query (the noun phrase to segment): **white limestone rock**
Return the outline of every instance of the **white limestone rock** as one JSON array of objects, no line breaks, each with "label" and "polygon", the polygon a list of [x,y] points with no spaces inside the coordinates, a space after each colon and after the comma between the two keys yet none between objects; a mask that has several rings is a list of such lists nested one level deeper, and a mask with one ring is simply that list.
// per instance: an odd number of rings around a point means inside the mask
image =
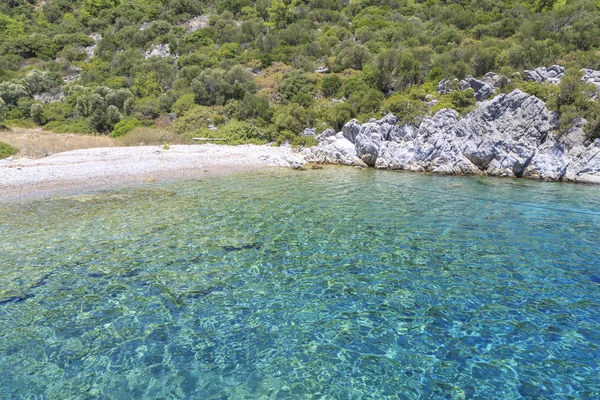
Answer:
[{"label": "white limestone rock", "polygon": [[313,163],[334,164],[357,166],[367,166],[358,156],[354,144],[350,141],[341,132],[333,136],[325,137],[320,141],[319,145],[303,150],[301,154],[307,162]]}]

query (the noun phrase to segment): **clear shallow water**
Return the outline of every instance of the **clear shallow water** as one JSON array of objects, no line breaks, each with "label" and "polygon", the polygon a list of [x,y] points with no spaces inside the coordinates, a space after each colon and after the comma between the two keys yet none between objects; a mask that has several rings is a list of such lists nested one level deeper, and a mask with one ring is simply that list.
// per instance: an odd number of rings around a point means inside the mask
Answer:
[{"label": "clear shallow water", "polygon": [[517,399],[521,398],[590,399],[600,397],[600,256],[600,216],[491,203],[450,196],[454,194],[600,213],[600,187],[494,179],[446,177],[344,168],[302,172],[274,171],[89,194],[0,203],[0,398],[59,399],[67,398],[336,399],[388,398],[393,399]]}]

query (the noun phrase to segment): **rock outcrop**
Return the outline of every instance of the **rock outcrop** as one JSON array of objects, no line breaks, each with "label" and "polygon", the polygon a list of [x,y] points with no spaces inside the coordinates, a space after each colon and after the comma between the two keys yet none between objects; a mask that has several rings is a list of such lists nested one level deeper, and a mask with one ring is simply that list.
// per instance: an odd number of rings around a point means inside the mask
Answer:
[{"label": "rock outcrop", "polygon": [[548,82],[558,84],[565,72],[565,68],[561,66],[557,65],[552,65],[550,68],[540,67],[533,70],[528,70],[524,71],[524,79],[538,83]]},{"label": "rock outcrop", "polygon": [[307,161],[311,163],[332,164],[336,164],[358,166],[366,166],[364,162],[358,157],[355,145],[341,132],[335,135],[319,138],[319,145],[303,150],[302,155],[305,159]]},{"label": "rock outcrop", "polygon": [[148,59],[152,57],[166,58],[167,57],[171,56],[170,48],[169,44],[159,44],[152,46],[145,54],[145,58]]},{"label": "rock outcrop", "polygon": [[[441,80],[436,87],[436,91],[441,94],[448,94],[456,90],[462,91],[472,89],[475,93],[475,97],[477,101],[484,101],[491,97],[495,94],[495,86],[489,82],[476,79],[471,77],[464,80],[460,80],[456,79],[452,80]],[[491,76],[485,75],[491,79]]]},{"label": "rock outcrop", "polygon": [[308,162],[371,166],[376,168],[415,171],[426,171],[445,174],[474,174],[509,177],[525,177],[534,179],[600,183],[600,138],[592,142],[587,140],[580,124],[558,138],[555,133],[556,115],[547,109],[543,101],[531,95],[516,90],[480,103],[476,109],[462,118],[452,109],[443,109],[431,117],[426,117],[419,126],[397,125],[397,118],[390,114],[379,120],[361,124],[355,120],[349,121],[337,135],[333,130],[327,130],[317,137],[319,144],[302,152]]}]

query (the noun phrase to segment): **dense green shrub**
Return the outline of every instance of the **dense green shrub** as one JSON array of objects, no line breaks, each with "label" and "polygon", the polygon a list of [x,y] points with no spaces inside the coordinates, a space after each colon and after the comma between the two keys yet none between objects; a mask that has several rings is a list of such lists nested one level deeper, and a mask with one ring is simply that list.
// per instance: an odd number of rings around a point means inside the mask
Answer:
[{"label": "dense green shrub", "polygon": [[29,96],[29,92],[25,86],[21,84],[7,81],[3,82],[0,82],[0,97],[8,108],[11,108],[17,105],[18,100]]},{"label": "dense green shrub", "polygon": [[137,119],[132,117],[128,117],[123,119],[117,123],[115,125],[112,131],[109,136],[114,138],[123,136],[129,132],[137,127],[143,126],[143,123]]},{"label": "dense green shrub", "polygon": [[192,83],[192,89],[195,95],[196,103],[203,105],[224,105],[229,99],[242,99],[246,93],[254,93],[257,89],[254,79],[251,73],[242,67],[238,65],[227,71],[220,69],[209,69],[202,71],[198,78],[194,79]]},{"label": "dense green shrub", "polygon": [[400,124],[407,124],[418,125],[422,117],[427,114],[428,108],[427,104],[420,100],[416,100],[407,94],[403,93],[396,93],[385,100],[383,108],[385,112],[390,112],[397,116]]},{"label": "dense green shrub", "polygon": [[10,145],[6,143],[2,142],[0,142],[0,159],[3,159],[11,156],[17,153],[19,150]]},{"label": "dense green shrub", "polygon": [[216,129],[212,129],[202,128],[194,132],[193,131],[193,136],[203,138],[224,139],[223,144],[228,144],[232,145],[245,143],[258,144],[265,144],[273,140],[275,133],[267,128],[262,128],[252,123],[246,122],[242,122],[235,120],[230,120]]},{"label": "dense green shrub", "polygon": [[325,97],[331,97],[336,96],[342,87],[342,80],[336,75],[330,75],[325,77],[321,83],[321,91]]}]

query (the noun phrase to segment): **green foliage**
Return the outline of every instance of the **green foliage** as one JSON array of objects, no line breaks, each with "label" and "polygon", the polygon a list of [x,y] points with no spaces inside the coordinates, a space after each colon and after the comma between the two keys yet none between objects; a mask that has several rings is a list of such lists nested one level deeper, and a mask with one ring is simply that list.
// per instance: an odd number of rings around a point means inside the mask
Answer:
[{"label": "green foliage", "polygon": [[325,97],[331,97],[336,96],[342,87],[342,80],[336,75],[329,75],[325,77],[321,83],[321,91]]},{"label": "green foliage", "polygon": [[227,114],[232,117],[241,121],[246,120],[257,120],[261,126],[271,122],[274,111],[270,105],[268,99],[264,97],[247,93],[242,100],[233,100],[229,102],[226,107]]},{"label": "green foliage", "polygon": [[0,123],[3,123],[4,121],[5,115],[8,109],[5,104],[4,100],[0,97]]},{"label": "green foliage", "polygon": [[170,129],[174,132],[182,135],[199,130],[200,129],[206,128],[210,125],[220,126],[225,120],[222,114],[223,111],[222,107],[197,106],[189,110],[181,117],[176,119]]},{"label": "green foliage", "polygon": [[[79,94],[76,98],[76,103],[75,108],[81,116],[86,117],[88,125],[96,132],[107,133],[111,132],[116,123],[120,121],[124,115],[131,113],[133,105],[133,95],[129,90],[125,89],[114,90],[107,87],[101,86],[90,92],[84,92]],[[76,91],[81,89],[71,88]]]},{"label": "green foliage", "polygon": [[123,136],[134,129],[143,126],[143,123],[137,119],[132,117],[128,117],[123,119],[114,125],[113,129],[109,136],[114,138]]},{"label": "green foliage", "polygon": [[332,107],[330,108],[328,113],[326,117],[328,124],[337,131],[340,131],[345,124],[351,119],[355,117],[355,111],[352,106],[345,102],[343,103],[337,103]]},{"label": "green foliage", "polygon": [[198,78],[194,79],[192,83],[192,91],[194,92],[196,103],[203,105],[224,105],[229,99],[242,99],[246,93],[256,93],[257,86],[251,73],[239,65],[233,67],[227,71],[220,69],[208,69],[201,72]]},{"label": "green foliage", "polygon": [[40,94],[51,90],[59,87],[63,82],[61,77],[59,73],[45,71],[41,71],[37,69],[33,69],[27,73],[24,80],[31,94]]},{"label": "green foliage", "polygon": [[287,100],[291,100],[296,96],[300,94],[306,94],[311,95],[315,92],[316,88],[315,84],[316,80],[313,74],[308,74],[301,70],[293,70],[286,74],[280,84],[278,90]]},{"label": "green foliage", "polygon": [[459,114],[463,115],[471,111],[474,107],[476,100],[474,96],[474,91],[471,89],[462,91],[456,90],[449,94],[445,95],[441,95],[438,102],[431,108],[430,112],[435,113],[440,110],[446,108],[450,108],[454,109],[459,112]]},{"label": "green foliage", "polygon": [[[434,87],[440,79],[480,76],[492,70],[509,77],[515,72],[556,63],[572,66],[560,87],[513,80],[503,91],[519,88],[544,100],[550,108],[560,113],[562,129],[569,128],[578,117],[587,118],[586,130],[596,133],[596,104],[585,97],[590,89],[583,86],[575,74],[581,68],[600,69],[600,8],[597,0],[452,0],[344,0],[48,0],[44,2],[10,0],[0,7],[0,94],[7,120],[24,124],[42,123],[56,130],[111,132],[119,120],[133,116],[147,125],[159,120],[168,125],[166,114],[174,111],[176,129],[200,125],[189,132],[234,120],[251,123],[295,142],[299,127],[341,127],[351,116],[363,120],[391,110],[404,121],[416,123],[421,116],[447,106],[468,113],[475,101],[468,91],[437,96]],[[62,90],[66,96],[63,102],[40,105],[32,99],[44,93],[57,94]],[[172,56],[145,58],[144,53],[157,44],[168,44]],[[428,111],[423,100],[426,93],[436,95],[440,101]],[[313,75],[313,71],[323,65],[334,73]],[[334,104],[325,99],[345,97],[347,102]],[[96,45],[93,55],[86,47]],[[197,104],[216,108],[199,109]],[[147,137],[156,135],[146,129]],[[91,31],[103,35],[91,37]]]},{"label": "green foliage", "polygon": [[543,84],[532,82],[521,82],[517,85],[520,90],[524,92],[534,96],[548,103],[548,105],[554,108],[555,104],[551,100],[556,98],[557,94],[560,89],[557,85],[551,85]]},{"label": "green foliage", "polygon": [[179,117],[183,116],[190,110],[195,107],[195,95],[191,93],[187,93],[178,98],[172,107],[172,111]]},{"label": "green foliage", "polygon": [[0,159],[3,159],[11,156],[17,153],[19,150],[10,145],[6,143],[2,142],[0,142]]},{"label": "green foliage", "polygon": [[352,93],[348,99],[349,104],[356,110],[358,114],[363,114],[371,116],[377,113],[380,109],[383,103],[384,99],[384,95],[379,91],[375,89],[369,89],[365,91],[359,91]]},{"label": "green foliage", "polygon": [[368,48],[362,45],[355,45],[353,46],[347,47],[340,52],[337,56],[335,60],[335,65],[337,70],[342,71],[348,69],[362,70],[364,65],[370,60],[371,54]]},{"label": "green foliage", "polygon": [[258,127],[254,124],[247,122],[242,122],[235,120],[231,120],[218,128],[217,130],[201,129],[193,133],[199,137],[227,139],[224,143],[233,145],[245,143],[258,144],[265,144],[272,140],[273,132],[271,132],[267,129]]},{"label": "green foliage", "polygon": [[279,132],[288,131],[298,134],[309,124],[310,116],[306,109],[300,105],[292,103],[290,105],[282,107],[274,114],[274,124]]},{"label": "green foliage", "polygon": [[391,112],[399,118],[399,124],[407,124],[418,125],[420,122],[422,117],[427,114],[428,108],[426,104],[423,101],[416,99],[405,93],[395,93],[385,100],[383,108],[385,112]]},{"label": "green foliage", "polygon": [[4,102],[9,109],[17,105],[18,100],[29,96],[29,93],[24,85],[17,83],[6,81],[4,82],[0,82],[0,97]]},{"label": "green foliage", "polygon": [[36,124],[41,125],[45,124],[46,123],[46,119],[44,115],[44,109],[42,105],[38,103],[35,103],[31,105],[30,110],[30,114],[31,118]]},{"label": "green foliage", "polygon": [[131,89],[138,97],[155,97],[161,94],[162,90],[159,81],[158,81],[156,72],[150,70],[150,72],[141,74],[134,78],[134,83]]}]

